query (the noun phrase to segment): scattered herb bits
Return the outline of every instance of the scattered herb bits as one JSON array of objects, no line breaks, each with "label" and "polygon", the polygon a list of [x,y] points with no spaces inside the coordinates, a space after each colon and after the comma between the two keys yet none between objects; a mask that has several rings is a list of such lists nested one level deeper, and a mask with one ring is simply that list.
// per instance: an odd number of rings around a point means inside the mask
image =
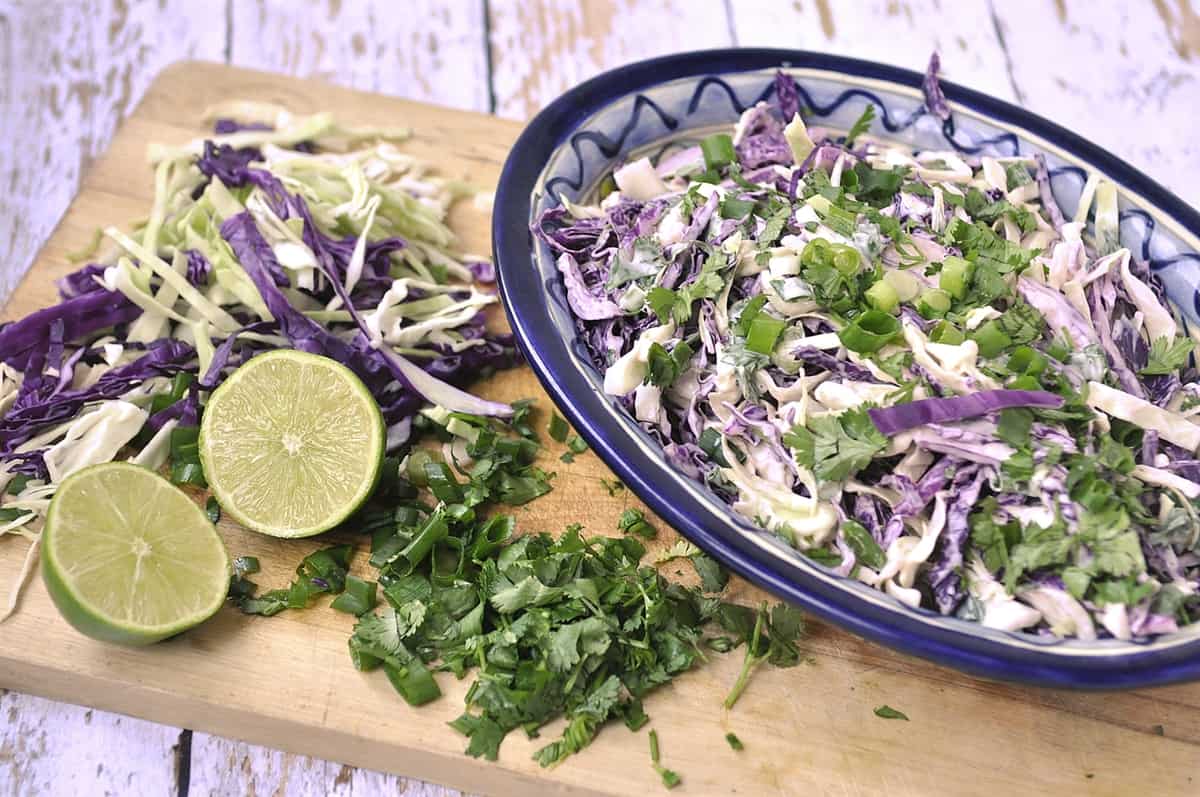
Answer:
[{"label": "scattered herb bits", "polygon": [[658,736],[656,730],[651,729],[649,733],[649,742],[650,754],[652,765],[661,778],[664,785],[669,789],[676,787],[681,783],[681,778],[677,773],[661,765],[660,760],[660,750]]},{"label": "scattered herb bits", "polygon": [[551,438],[557,442],[562,443],[566,443],[570,428],[566,421],[556,412],[552,412],[548,428],[548,432]]},{"label": "scattered herb bits", "polygon": [[725,738],[730,747],[735,751],[740,751],[744,750],[744,745],[736,734],[730,732],[725,735]]},{"label": "scattered herb bits", "polygon": [[906,714],[885,704],[874,709],[874,714],[880,718],[889,719],[894,719],[908,721],[909,719]]},{"label": "scattered herb bits", "polygon": [[205,506],[205,512],[207,517],[211,523],[215,524],[219,523],[221,516],[221,508],[215,497],[211,496],[207,499]]},{"label": "scattered herb bits", "polygon": [[646,520],[643,512],[636,508],[628,508],[623,511],[618,523],[618,528],[626,534],[634,534],[647,540],[656,538],[657,532]]}]

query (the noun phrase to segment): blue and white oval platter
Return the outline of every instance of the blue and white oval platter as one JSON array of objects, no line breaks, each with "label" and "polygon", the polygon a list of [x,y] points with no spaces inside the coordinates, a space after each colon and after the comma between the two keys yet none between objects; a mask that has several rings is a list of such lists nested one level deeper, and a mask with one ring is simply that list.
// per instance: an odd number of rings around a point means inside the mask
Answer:
[{"label": "blue and white oval platter", "polygon": [[972,622],[905,607],[892,598],[815,564],[739,516],[702,486],[670,467],[658,447],[601,387],[602,379],[580,344],[553,256],[528,232],[532,220],[564,199],[581,200],[628,154],[695,131],[732,125],[746,107],[771,98],[774,72],[782,68],[796,79],[811,124],[848,129],[868,101],[877,107],[874,132],[925,149],[955,148],[967,154],[1046,155],[1056,198],[1068,218],[1075,210],[1088,172],[1098,172],[1119,185],[1122,242],[1151,266],[1190,322],[1200,318],[1200,215],[1143,173],[1066,129],[1011,104],[950,83],[942,83],[954,115],[945,123],[924,112],[920,73],[876,63],[809,52],[768,49],[729,49],[678,54],[622,67],[581,84],[554,101],[527,126],[505,164],[494,204],[493,239],[502,296],[521,350],[556,404],[611,469],[674,528],[740,575],[827,620],[884,645],[982,676],[1057,687],[1128,688],[1200,678],[1200,623],[1146,643],[1107,640],[1084,642],[986,629]]}]

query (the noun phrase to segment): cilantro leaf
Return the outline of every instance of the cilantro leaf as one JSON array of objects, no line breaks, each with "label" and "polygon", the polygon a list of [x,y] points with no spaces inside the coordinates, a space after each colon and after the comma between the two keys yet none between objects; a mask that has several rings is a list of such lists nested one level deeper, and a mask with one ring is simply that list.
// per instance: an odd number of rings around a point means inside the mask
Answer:
[{"label": "cilantro leaf", "polygon": [[728,582],[729,574],[715,560],[703,553],[697,552],[690,557],[693,566],[701,580],[701,590],[706,593],[717,593],[722,591]]},{"label": "cilantro leaf", "polygon": [[1014,546],[1009,553],[1009,561],[1005,573],[1006,587],[1010,593],[1014,591],[1019,578],[1027,571],[1064,564],[1078,542],[1078,537],[1067,534],[1066,525],[1059,520],[1044,528],[1031,523],[1023,529],[1021,541]]},{"label": "cilantro leaf", "polygon": [[906,714],[885,704],[874,709],[874,714],[880,718],[889,719],[895,719],[907,721],[909,720]]},{"label": "cilantro leaf", "polygon": [[900,166],[889,169],[877,169],[864,162],[858,162],[853,171],[858,180],[858,186],[854,193],[857,199],[879,208],[890,205],[903,184],[909,170]]},{"label": "cilantro leaf", "polygon": [[1195,342],[1186,338],[1179,337],[1172,341],[1163,336],[1153,340],[1150,347],[1147,365],[1139,370],[1140,375],[1161,375],[1174,374],[1187,364],[1191,355],[1195,348]]},{"label": "cilantro leaf", "polygon": [[548,428],[548,432],[551,438],[560,443],[565,443],[570,430],[570,428],[566,421],[557,412],[552,411]]},{"label": "cilantro leaf", "polygon": [[688,368],[695,351],[686,341],[678,341],[670,352],[657,342],[651,344],[648,353],[648,365],[646,381],[652,385],[663,388],[670,387]]},{"label": "cilantro leaf", "polygon": [[870,127],[876,116],[875,108],[873,104],[868,103],[861,114],[851,127],[846,136],[845,145],[848,148],[852,147],[859,136],[869,131]]},{"label": "cilantro leaf", "polygon": [[821,481],[843,481],[867,466],[873,458],[887,447],[888,439],[880,433],[871,421],[865,407],[845,411],[840,416],[825,415],[811,419],[807,427],[797,426],[783,436],[783,442],[794,449],[797,461],[802,465],[812,470]]}]

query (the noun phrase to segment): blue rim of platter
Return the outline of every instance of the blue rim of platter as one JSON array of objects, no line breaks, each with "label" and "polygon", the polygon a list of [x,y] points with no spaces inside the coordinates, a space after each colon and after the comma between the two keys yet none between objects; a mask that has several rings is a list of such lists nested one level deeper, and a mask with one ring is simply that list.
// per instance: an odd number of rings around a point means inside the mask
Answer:
[{"label": "blue rim of platter", "polygon": [[1119,186],[1122,242],[1154,269],[1189,320],[1200,318],[1200,214],[1141,172],[1070,131],[1007,102],[946,82],[941,84],[955,114],[944,123],[924,114],[918,72],[863,60],[785,49],[720,49],[665,56],[611,70],[566,92],[539,113],[518,138],[503,168],[495,198],[492,231],[500,291],[520,349],[555,403],[606,464],[672,527],[741,576],[847,630],[890,647],[981,676],[1048,686],[1083,688],[1131,688],[1200,678],[1200,623],[1149,642],[1106,640],[1087,642],[984,628],[977,623],[904,606],[892,597],[817,565],[736,514],[702,485],[671,468],[656,445],[601,387],[601,378],[580,344],[552,256],[530,235],[529,224],[542,209],[585,197],[599,178],[630,153],[718,122],[731,126],[743,108],[771,97],[773,72],[781,67],[798,81],[802,102],[818,123],[847,128],[867,101],[875,104],[886,137],[941,135],[943,145],[970,154],[1046,154],[1054,191],[1068,218],[1078,203],[1087,172],[1099,172]]}]

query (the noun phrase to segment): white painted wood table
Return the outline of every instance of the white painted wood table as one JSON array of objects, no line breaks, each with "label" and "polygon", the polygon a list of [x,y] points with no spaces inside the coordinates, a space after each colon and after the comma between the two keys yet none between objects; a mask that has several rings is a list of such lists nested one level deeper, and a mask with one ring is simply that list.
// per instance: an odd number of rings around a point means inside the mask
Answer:
[{"label": "white painted wood table", "polygon": [[[181,59],[202,59],[325,79],[354,87],[523,119],[574,83],[620,63],[680,50],[734,45],[791,47],[836,52],[919,69],[933,49],[941,52],[946,77],[1049,116],[1132,162],[1193,204],[1200,204],[1200,145],[1194,122],[1200,102],[1200,16],[1187,0],[794,0],[304,0],[3,0],[0,17],[0,303],[8,296],[66,209],[91,158],[104,150],[121,119],[131,111],[158,70]],[[445,788],[0,690],[0,795],[457,794]]]}]

